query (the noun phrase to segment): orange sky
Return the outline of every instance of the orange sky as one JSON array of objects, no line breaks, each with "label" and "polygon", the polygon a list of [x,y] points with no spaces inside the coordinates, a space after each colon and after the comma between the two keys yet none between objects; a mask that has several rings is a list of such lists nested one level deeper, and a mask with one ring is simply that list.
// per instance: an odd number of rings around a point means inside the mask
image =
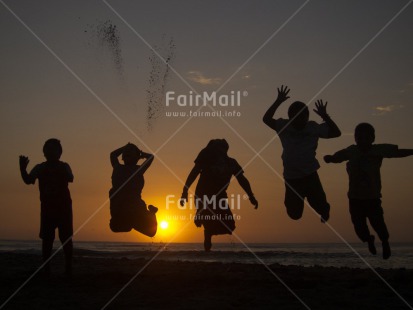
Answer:
[{"label": "orange sky", "polygon": [[[282,178],[281,147],[278,138],[267,145],[275,134],[260,121],[263,114],[275,98],[277,85],[286,84],[291,88],[291,99],[276,114],[285,118],[287,105],[295,99],[305,102],[315,97],[329,101],[328,112],[341,128],[343,136],[335,140],[319,141],[318,159],[353,143],[352,131],[359,122],[368,121],[376,127],[376,142],[394,143],[406,148],[412,148],[413,50],[413,39],[411,35],[413,8],[408,8],[353,61],[344,67],[404,5],[401,1],[379,4],[374,2],[329,4],[309,3],[284,27],[235,75],[231,76],[304,2],[263,2],[259,4],[251,1],[238,3],[236,9],[229,4],[166,5],[161,12],[157,5],[146,3],[137,9],[131,1],[114,8],[152,45],[165,48],[165,37],[174,39],[176,46],[173,67],[179,75],[170,72],[165,89],[188,95],[189,86],[198,91],[214,91],[231,77],[221,92],[248,91],[237,110],[242,116],[231,118],[194,118],[183,125],[187,118],[168,118],[162,113],[154,123],[151,131],[147,131],[147,92],[151,68],[149,48],[101,2],[91,2],[84,6],[72,4],[51,4],[34,14],[32,3],[16,4],[10,2],[10,7],[59,57],[86,85],[82,85],[7,9],[0,9],[0,30],[3,40],[0,54],[2,91],[0,95],[1,109],[1,141],[0,212],[3,222],[0,228],[0,239],[37,239],[39,224],[39,195],[37,186],[25,186],[19,176],[18,155],[23,154],[30,157],[29,168],[44,160],[41,151],[44,140],[53,137],[61,139],[64,151],[62,159],[71,165],[75,178],[70,188],[72,194],[76,240],[140,241],[149,242],[153,240],[137,233],[115,234],[109,230],[108,192],[111,186],[109,152],[131,141],[147,152],[156,152],[154,163],[145,176],[144,200],[159,207],[158,220],[174,216],[189,218],[193,211],[165,207],[166,195],[181,195],[183,184],[199,151],[213,138],[225,138],[230,144],[229,154],[242,165],[260,205],[257,211],[246,200],[236,212],[240,217],[235,232],[238,237],[220,236],[215,240],[225,242],[241,240],[247,242],[340,242],[337,236],[307,208],[301,221],[289,220],[283,204],[284,186]],[[385,160],[382,170],[385,218],[393,241],[413,241],[411,197],[410,193],[413,182],[413,158]],[[327,165],[321,163],[320,176],[332,208],[329,224],[348,241],[357,241],[349,216],[347,202],[347,177],[344,165]],[[120,30],[124,72],[122,76],[116,71],[110,53],[94,41],[88,25],[110,18]],[[153,241],[199,242],[204,234],[188,219],[170,220],[170,227],[156,236]],[[227,194],[244,194],[234,179]],[[161,111],[189,111],[193,108],[172,106]],[[262,149],[261,158],[252,158]],[[313,112],[310,118],[321,121]],[[91,94],[91,89],[100,100]]]}]

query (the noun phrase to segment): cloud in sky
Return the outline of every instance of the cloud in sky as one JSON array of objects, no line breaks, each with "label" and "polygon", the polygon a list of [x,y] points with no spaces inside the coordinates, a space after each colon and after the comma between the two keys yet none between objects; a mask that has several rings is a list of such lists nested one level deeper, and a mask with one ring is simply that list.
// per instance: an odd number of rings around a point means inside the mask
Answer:
[{"label": "cloud in sky", "polygon": [[197,71],[189,71],[188,74],[189,77],[188,78],[193,81],[202,85],[216,85],[221,83],[222,79],[217,77],[213,78],[204,76],[201,72]]},{"label": "cloud in sky", "polygon": [[404,106],[402,105],[389,105],[385,106],[378,106],[373,109],[377,112],[373,115],[383,115],[394,111],[397,110],[404,108]]},{"label": "cloud in sky", "polygon": [[412,81],[408,83],[403,86],[403,88],[402,88],[397,92],[401,93],[405,93],[407,91],[411,91],[413,87],[413,81]]}]

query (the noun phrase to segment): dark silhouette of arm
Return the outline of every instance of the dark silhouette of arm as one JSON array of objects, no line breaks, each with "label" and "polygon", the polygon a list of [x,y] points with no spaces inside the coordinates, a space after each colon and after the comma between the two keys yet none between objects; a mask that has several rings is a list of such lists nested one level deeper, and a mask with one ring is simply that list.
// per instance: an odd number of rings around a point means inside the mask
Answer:
[{"label": "dark silhouette of arm", "polygon": [[396,156],[393,157],[400,158],[407,157],[413,155],[413,149],[398,149]]},{"label": "dark silhouette of arm", "polygon": [[145,160],[140,167],[142,173],[143,175],[152,163],[154,159],[154,155],[152,154],[146,153],[142,151],[141,152],[141,158],[145,158]]},{"label": "dark silhouette of arm", "polygon": [[327,163],[341,163],[342,161],[337,159],[337,158],[333,156],[335,155],[325,155],[324,157],[324,161]]},{"label": "dark silhouette of arm", "polygon": [[329,133],[328,137],[331,138],[336,138],[341,136],[341,132],[340,130],[334,121],[328,116],[325,118],[323,118],[323,119],[329,127]]},{"label": "dark silhouette of arm", "polygon": [[277,88],[278,92],[278,95],[276,100],[270,107],[266,112],[263,117],[263,121],[266,125],[275,130],[276,130],[276,120],[273,118],[276,111],[283,102],[290,98],[288,94],[290,90],[286,85],[285,88],[282,84],[281,88]]},{"label": "dark silhouette of arm", "polygon": [[324,157],[324,161],[327,163],[340,163],[349,160],[349,157],[347,149],[345,149],[340,151],[339,151],[332,155],[325,155]]},{"label": "dark silhouette of arm", "polygon": [[123,152],[126,146],[126,145],[115,150],[110,153],[110,159],[112,167],[116,167],[115,166],[120,164],[118,158]]},{"label": "dark silhouette of arm", "polygon": [[341,136],[341,132],[337,125],[336,124],[330,117],[327,113],[327,101],[324,105],[322,100],[317,100],[315,104],[317,108],[313,110],[315,113],[319,115],[328,126],[329,127],[328,138],[334,138],[339,137]]},{"label": "dark silhouette of arm", "polygon": [[28,157],[21,155],[19,157],[19,161],[20,171],[22,178],[25,184],[34,184],[35,182],[35,177],[27,173],[27,168],[29,161]]},{"label": "dark silhouette of arm", "polygon": [[181,197],[180,202],[181,206],[183,206],[187,200],[188,198],[188,191],[190,187],[201,172],[201,168],[199,165],[195,164],[188,176],[185,183]]},{"label": "dark silhouette of arm", "polygon": [[74,181],[74,177],[71,169],[69,165],[69,164],[66,163],[65,165],[66,165],[67,174],[68,182],[72,183]]},{"label": "dark silhouette of arm", "polygon": [[249,197],[250,202],[255,206],[255,209],[259,208],[258,207],[258,201],[256,200],[251,188],[250,184],[248,180],[244,175],[245,174],[241,173],[236,176],[238,182],[243,189],[247,194]]}]

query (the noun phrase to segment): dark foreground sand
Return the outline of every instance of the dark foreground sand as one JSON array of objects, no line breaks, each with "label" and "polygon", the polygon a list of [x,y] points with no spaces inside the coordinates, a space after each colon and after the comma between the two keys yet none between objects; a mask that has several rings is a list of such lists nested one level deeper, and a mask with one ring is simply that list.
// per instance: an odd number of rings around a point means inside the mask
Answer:
[{"label": "dark foreground sand", "polygon": [[[284,287],[278,279],[262,265],[230,264],[215,263],[154,261],[143,271],[137,277],[106,309],[307,309],[298,299]],[[3,309],[102,309],[111,299],[149,260],[142,259],[75,257],[73,277],[68,278],[63,275],[63,262],[59,254],[53,262],[53,273],[51,277],[35,276]],[[286,283],[302,300],[310,309],[410,309],[407,305],[381,280],[370,270],[360,269],[308,267],[270,265],[270,270]],[[1,279],[0,300],[2,304],[36,269],[40,262],[39,255],[8,253],[0,253]],[[409,304],[413,306],[413,270],[397,269],[399,270],[376,270]]]}]

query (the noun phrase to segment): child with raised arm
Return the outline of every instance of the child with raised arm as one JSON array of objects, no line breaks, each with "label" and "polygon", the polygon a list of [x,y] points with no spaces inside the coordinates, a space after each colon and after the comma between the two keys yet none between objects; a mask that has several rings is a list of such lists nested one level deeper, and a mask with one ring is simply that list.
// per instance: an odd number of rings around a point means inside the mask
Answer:
[{"label": "child with raised arm", "polygon": [[42,240],[42,257],[45,265],[44,270],[46,274],[50,274],[50,265],[49,260],[51,256],[55,234],[55,229],[58,228],[59,238],[63,246],[65,257],[65,272],[70,275],[72,268],[72,256],[73,248],[72,237],[73,233],[72,212],[72,202],[70,192],[67,184],[74,179],[70,166],[66,163],[59,160],[62,154],[62,147],[59,140],[55,139],[48,139],[43,146],[43,151],[46,161],[37,165],[27,174],[27,168],[29,161],[28,157],[21,155],[19,159],[20,170],[23,181],[27,184],[35,184],[36,179],[38,180],[40,195],[41,206],[40,233],[39,235]]},{"label": "child with raised arm", "polygon": [[397,145],[387,144],[373,144],[375,137],[375,131],[373,126],[367,123],[360,123],[355,129],[355,137],[356,145],[352,145],[331,155],[326,155],[324,159],[326,163],[339,163],[347,161],[347,172],[349,176],[349,189],[348,194],[351,219],[356,233],[362,242],[367,242],[369,250],[372,254],[376,254],[376,249],[374,244],[375,236],[371,235],[367,223],[368,218],[372,227],[376,232],[382,243],[382,254],[384,259],[388,259],[391,255],[391,251],[389,243],[389,234],[383,216],[383,210],[381,204],[381,181],[380,168],[382,164],[383,158],[396,158],[405,157],[413,155],[413,149],[399,149]]},{"label": "child with raised arm", "polygon": [[258,209],[258,203],[253,194],[249,181],[244,175],[242,168],[235,159],[229,157],[227,154],[229,146],[225,139],[213,139],[208,144],[199,154],[195,160],[195,164],[188,176],[184,187],[180,202],[183,207],[188,198],[188,190],[197,177],[200,176],[195,193],[195,202],[197,211],[194,222],[197,227],[204,226],[204,247],[205,251],[210,251],[212,244],[212,235],[232,234],[235,228],[235,221],[228,202],[227,190],[232,176],[235,176],[240,185],[248,195],[251,203]]},{"label": "child with raised arm", "polygon": [[[111,214],[110,227],[113,232],[129,232],[132,228],[150,237],[156,235],[157,227],[156,213],[158,209],[150,204],[147,209],[145,201],[141,197],[141,193],[144,186],[144,174],[153,162],[154,156],[151,154],[143,152],[134,144],[129,143],[124,146],[113,151],[110,155],[110,160],[113,168],[112,179],[112,187],[109,193],[110,197],[110,212]],[[119,163],[118,156],[122,156],[123,164]],[[141,165],[137,165],[140,159],[145,159]]]},{"label": "child with raised arm", "polygon": [[263,118],[263,122],[278,133],[283,147],[282,160],[283,160],[285,185],[285,204],[288,216],[292,219],[297,220],[302,217],[304,206],[304,198],[307,198],[309,204],[321,217],[322,223],[329,219],[330,206],[328,202],[317,172],[320,166],[316,158],[316,151],[319,138],[335,138],[341,135],[340,130],[327,113],[327,102],[324,104],[322,100],[318,100],[315,104],[317,108],[313,111],[320,116],[324,122],[320,124],[314,121],[309,121],[309,111],[307,106],[302,102],[296,101],[291,104],[288,110],[288,115],[289,119],[273,118],[276,111],[283,102],[290,98],[288,95],[290,91],[287,86],[282,86],[278,89],[278,97],[272,106],[268,109]]}]

